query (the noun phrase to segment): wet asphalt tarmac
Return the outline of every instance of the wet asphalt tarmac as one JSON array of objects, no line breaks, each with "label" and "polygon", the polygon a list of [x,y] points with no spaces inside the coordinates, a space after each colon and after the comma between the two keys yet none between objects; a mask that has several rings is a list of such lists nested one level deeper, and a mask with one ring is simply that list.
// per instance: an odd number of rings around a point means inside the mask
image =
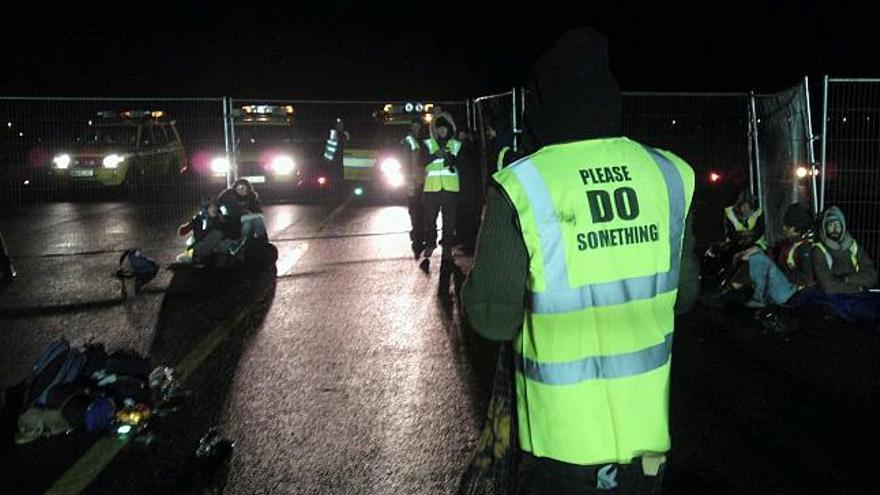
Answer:
[{"label": "wet asphalt tarmac", "polygon": [[[267,206],[269,234],[281,252],[275,271],[221,273],[165,270],[138,296],[113,276],[121,249],[138,246],[165,265],[181,250],[175,227],[193,213],[186,201],[143,203],[104,201],[18,205],[2,209],[0,227],[16,260],[19,279],[0,293],[0,385],[8,388],[21,381],[45,344],[64,335],[75,344],[102,343],[110,350],[129,349],[151,357],[154,363],[182,367],[191,395],[176,413],[155,423],[153,442],[130,441],[91,477],[84,493],[117,494],[190,493],[194,478],[191,456],[201,435],[214,425],[236,444],[230,463],[210,480],[229,494],[346,493],[382,494],[453,493],[474,446],[489,398],[496,348],[461,324],[454,296],[439,298],[437,267],[428,277],[417,269],[409,248],[406,208],[355,202]],[[746,311],[698,308],[678,322],[674,351],[671,419],[674,443],[664,493],[878,493],[871,452],[880,439],[877,423],[880,339],[867,331],[817,322],[787,344],[765,337]],[[46,493],[98,438],[82,433],[44,439],[22,446],[12,445],[7,417],[0,449],[0,493]],[[461,256],[457,261],[465,272],[470,260]]]}]

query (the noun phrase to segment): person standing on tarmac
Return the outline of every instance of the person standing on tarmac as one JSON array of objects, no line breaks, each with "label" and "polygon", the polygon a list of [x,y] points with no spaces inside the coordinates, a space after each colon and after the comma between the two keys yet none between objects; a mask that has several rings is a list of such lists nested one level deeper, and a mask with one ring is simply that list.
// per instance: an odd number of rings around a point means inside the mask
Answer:
[{"label": "person standing on tarmac", "polygon": [[674,154],[645,146],[622,136],[622,97],[608,65],[605,37],[590,28],[578,28],[563,35],[536,63],[525,120],[538,151],[493,175],[473,269],[462,291],[463,310],[473,329],[490,340],[513,341],[516,365],[515,380],[518,439],[524,455],[517,474],[517,494],[655,493],[660,489],[666,452],[671,448],[668,421],[671,348],[675,308],[686,311],[696,300],[699,283],[689,214],[695,178],[690,166]]},{"label": "person standing on tarmac", "polygon": [[325,146],[324,158],[330,165],[330,169],[328,174],[330,178],[330,188],[341,195],[344,183],[344,153],[351,135],[345,130],[343,120],[337,117],[334,128],[330,130],[330,134]]},{"label": "person standing on tarmac", "polygon": [[10,281],[16,277],[17,273],[13,265],[12,260],[9,254],[4,240],[1,233],[0,236],[0,282],[6,282]]},{"label": "person standing on tarmac", "polygon": [[411,222],[410,240],[412,250],[416,259],[420,257],[424,250],[424,215],[422,205],[422,191],[424,187],[424,170],[421,165],[422,137],[422,119],[415,118],[411,122],[408,134],[401,142],[406,152],[407,160],[406,166],[410,181],[408,195],[408,211]]},{"label": "person standing on tarmac", "polygon": [[457,159],[462,147],[461,142],[454,138],[456,128],[452,116],[447,113],[441,113],[436,115],[431,124],[431,136],[423,142],[427,156],[427,163],[425,169],[425,182],[422,199],[424,211],[424,237],[425,247],[422,254],[421,269],[428,272],[430,264],[430,258],[437,246],[437,231],[436,224],[438,216],[442,211],[442,255],[441,268],[452,262],[452,251],[460,186],[460,181],[457,166]]}]

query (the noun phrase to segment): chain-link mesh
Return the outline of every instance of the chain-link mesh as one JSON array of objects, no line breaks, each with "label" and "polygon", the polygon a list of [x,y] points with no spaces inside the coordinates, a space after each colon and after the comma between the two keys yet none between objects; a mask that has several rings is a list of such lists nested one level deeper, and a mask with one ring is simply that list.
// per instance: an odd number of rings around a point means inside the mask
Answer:
[{"label": "chain-link mesh", "polygon": [[876,261],[880,247],[880,80],[851,80],[829,79],[826,86],[827,112],[824,121],[824,184],[824,207],[835,205],[841,208],[846,217],[848,230]]},{"label": "chain-link mesh", "polygon": [[624,117],[624,135],[641,143],[674,152],[692,166],[696,175],[696,190],[694,200],[695,232],[700,244],[706,244],[722,237],[722,208],[732,203],[741,190],[750,188],[750,177],[748,105],[748,94],[624,93],[623,103]]},{"label": "chain-link mesh", "polygon": [[179,194],[186,186],[203,186],[206,182],[192,172],[201,154],[214,149],[225,150],[221,99],[64,99],[42,98],[0,98],[0,169],[3,175],[3,193],[7,199],[68,199],[87,200],[117,197],[123,199],[136,195],[150,199],[167,199]]},{"label": "chain-link mesh", "polygon": [[761,201],[765,214],[767,239],[771,244],[782,238],[782,219],[787,206],[799,202],[813,209],[813,180],[815,176],[811,161],[809,116],[806,86],[800,85],[774,95],[755,96],[758,137],[759,163],[759,174],[763,196]]},{"label": "chain-link mesh", "polygon": [[[338,201],[353,197],[384,201],[399,201],[407,196],[408,184],[401,184],[399,175],[384,173],[391,168],[381,166],[387,159],[406,165],[405,139],[413,122],[421,122],[421,138],[427,137],[430,122],[434,115],[444,112],[451,114],[460,130],[467,129],[467,109],[464,102],[427,102],[404,101],[370,102],[258,100],[251,99],[232,101],[234,130],[236,176],[250,179],[264,197],[282,200],[315,200]],[[292,173],[279,174],[278,163],[282,172],[287,172],[284,157],[289,157],[294,164]]]},{"label": "chain-link mesh", "polygon": [[490,176],[497,171],[497,160],[499,151],[506,146],[512,146],[514,133],[513,122],[514,109],[512,92],[498,94],[479,98],[474,101],[475,120],[479,136],[478,142],[480,146],[480,178],[484,190]]}]

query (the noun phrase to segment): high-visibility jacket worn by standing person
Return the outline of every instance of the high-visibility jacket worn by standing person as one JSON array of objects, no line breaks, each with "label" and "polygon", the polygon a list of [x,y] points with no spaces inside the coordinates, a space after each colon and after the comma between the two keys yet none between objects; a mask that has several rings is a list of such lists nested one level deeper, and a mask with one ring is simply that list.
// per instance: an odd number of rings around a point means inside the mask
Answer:
[{"label": "high-visibility jacket worn by standing person", "polygon": [[[440,143],[433,137],[424,140],[425,147],[430,158],[425,170],[425,181],[424,192],[428,193],[445,191],[450,192],[460,192],[460,183],[458,171],[455,167],[451,167],[444,158],[436,155],[440,150]],[[453,157],[457,157],[462,147],[462,143],[456,139],[450,138],[445,144],[445,148],[448,154]]]},{"label": "high-visibility jacket worn by standing person", "polygon": [[580,465],[629,462],[642,454],[667,452],[670,447],[668,427],[669,373],[676,297],[685,224],[694,188],[694,174],[689,165],[671,153],[650,149],[626,138],[589,140],[549,146],[493,175],[516,210],[529,257],[528,302],[521,331],[515,342],[517,353],[516,386],[520,447],[534,455]]}]

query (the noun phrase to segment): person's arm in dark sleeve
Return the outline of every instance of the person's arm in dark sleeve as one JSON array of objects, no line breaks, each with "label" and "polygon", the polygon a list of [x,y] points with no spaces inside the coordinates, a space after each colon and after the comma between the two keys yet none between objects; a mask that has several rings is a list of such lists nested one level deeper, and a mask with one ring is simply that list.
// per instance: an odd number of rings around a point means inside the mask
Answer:
[{"label": "person's arm in dark sleeve", "polygon": [[692,308],[698,299],[700,294],[699,263],[694,251],[696,242],[695,236],[693,230],[693,210],[689,211],[686,219],[681,258],[680,273],[677,297],[675,305],[675,314],[678,315],[686,313]]},{"label": "person's arm in dark sleeve", "polygon": [[254,196],[255,197],[252,197],[249,203],[249,210],[253,213],[262,213],[263,211],[258,197]]},{"label": "person's arm in dark sleeve", "polygon": [[873,262],[863,249],[860,248],[858,252],[859,271],[850,275],[846,276],[846,283],[857,286],[863,289],[868,289],[875,288],[878,282],[878,272]]},{"label": "person's arm in dark sleeve", "polygon": [[475,331],[487,339],[498,341],[511,340],[516,337],[523,322],[528,271],[528,255],[517,220],[514,208],[496,186],[492,184],[487,192],[487,205],[479,235],[475,257],[475,265],[462,289],[462,301],[465,317]]},{"label": "person's arm in dark sleeve", "polygon": [[812,260],[812,247],[808,244],[803,244],[797,247],[795,254],[795,268],[791,274],[790,281],[800,287],[808,287],[815,284],[815,278]]},{"label": "person's arm in dark sleeve", "polygon": [[834,276],[831,270],[828,266],[824,253],[817,248],[814,248],[811,254],[813,271],[815,275],[817,283],[823,292],[827,294],[844,294],[855,293],[859,291],[858,287],[853,287],[846,283],[841,278]]},{"label": "person's arm in dark sleeve", "polygon": [[766,230],[765,217],[766,212],[763,212],[757,221],[754,230],[753,228],[752,240],[756,241],[764,235]]}]

